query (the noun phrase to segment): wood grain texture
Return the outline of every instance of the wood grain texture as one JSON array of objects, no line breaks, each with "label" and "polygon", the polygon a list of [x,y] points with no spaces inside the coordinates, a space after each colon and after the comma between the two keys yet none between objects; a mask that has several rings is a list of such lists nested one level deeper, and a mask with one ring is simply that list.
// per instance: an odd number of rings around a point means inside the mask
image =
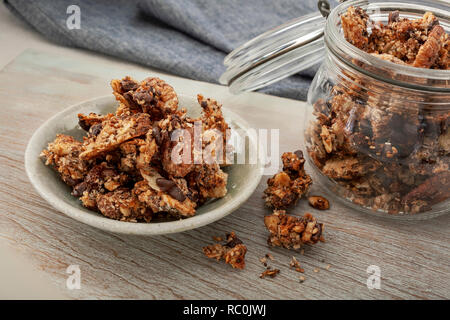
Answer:
[{"label": "wood grain texture", "polygon": [[[123,298],[150,299],[356,299],[450,299],[450,215],[426,221],[411,222],[385,220],[357,212],[332,201],[330,210],[320,212],[309,207],[304,199],[290,213],[300,215],[309,211],[325,224],[326,242],[305,248],[305,253],[269,248],[266,243],[268,233],[263,226],[263,215],[270,213],[264,206],[261,197],[265,184],[265,177],[253,195],[238,211],[215,223],[186,233],[154,237],[125,236],[107,233],[75,221],[52,209],[35,191],[26,177],[23,161],[25,147],[34,130],[56,112],[83,100],[110,93],[109,79],[127,74],[140,78],[150,75],[142,68],[123,69],[111,63],[93,63],[90,59],[76,60],[28,50],[0,71],[0,98],[1,104],[0,131],[0,240],[26,259],[33,267],[41,271],[52,284],[70,298],[119,299]],[[254,128],[280,128],[280,152],[301,148],[304,110],[300,102],[253,93],[232,97],[224,87],[168,76],[163,76],[180,93],[192,95],[199,93],[226,101],[225,108],[229,108],[246,118]],[[212,236],[222,236],[233,229],[248,247],[245,270],[238,271],[225,264],[206,258],[201,251],[202,246],[212,243]],[[71,264],[79,264],[81,271],[81,290],[66,290],[66,267]],[[274,279],[259,279],[259,275],[264,269],[258,259],[271,252],[276,260],[270,264],[282,272]],[[372,264],[380,267],[382,276],[381,289],[369,290],[366,285],[368,275],[365,270]],[[294,254],[305,269],[306,282],[299,283],[299,273],[289,269],[289,261]],[[325,195],[320,186],[314,183],[311,193]]]}]

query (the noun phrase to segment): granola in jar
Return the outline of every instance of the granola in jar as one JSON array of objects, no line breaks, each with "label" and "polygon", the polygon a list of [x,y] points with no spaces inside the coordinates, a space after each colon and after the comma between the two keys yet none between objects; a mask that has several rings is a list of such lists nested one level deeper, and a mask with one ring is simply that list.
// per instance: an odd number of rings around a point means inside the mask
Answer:
[{"label": "granola in jar", "polygon": [[[401,12],[395,11],[388,14],[387,22],[373,21],[369,13],[362,8],[349,5],[339,17],[343,35],[354,48],[352,53],[364,52],[371,56],[365,61],[349,54],[349,62],[341,63],[347,56],[337,58],[331,53],[322,67],[308,99],[313,107],[306,130],[306,141],[308,154],[315,168],[326,177],[325,183],[332,191],[358,205],[373,211],[403,216],[432,211],[444,212],[449,207],[444,205],[450,197],[450,96],[444,79],[433,75],[434,70],[440,76],[450,70],[449,35],[434,14],[428,11],[416,19],[405,18]],[[430,75],[430,79],[418,79],[405,75],[406,70],[414,70],[424,69],[423,74]]]}]

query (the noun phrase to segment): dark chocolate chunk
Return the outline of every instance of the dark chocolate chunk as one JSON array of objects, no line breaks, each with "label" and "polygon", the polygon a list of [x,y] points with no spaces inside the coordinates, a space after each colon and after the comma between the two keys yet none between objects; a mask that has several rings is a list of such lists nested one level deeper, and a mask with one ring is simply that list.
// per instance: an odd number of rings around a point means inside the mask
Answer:
[{"label": "dark chocolate chunk", "polygon": [[160,187],[163,192],[166,192],[170,190],[171,188],[176,187],[176,183],[173,181],[168,179],[162,178],[157,178],[156,180],[156,184]]},{"label": "dark chocolate chunk", "polygon": [[180,189],[176,186],[174,187],[172,187],[168,192],[169,195],[175,199],[181,202],[183,202],[186,198],[186,197]]}]

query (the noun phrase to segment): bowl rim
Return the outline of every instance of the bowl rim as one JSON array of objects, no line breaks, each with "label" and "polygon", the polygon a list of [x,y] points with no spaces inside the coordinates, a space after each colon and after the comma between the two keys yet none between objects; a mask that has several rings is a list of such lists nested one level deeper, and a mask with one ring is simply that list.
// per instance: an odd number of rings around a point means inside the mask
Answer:
[{"label": "bowl rim", "polygon": [[[127,222],[112,219],[105,217],[100,214],[95,215],[89,214],[82,210],[67,203],[53,194],[51,190],[45,183],[36,173],[37,164],[35,157],[38,156],[33,150],[33,146],[41,143],[44,138],[46,128],[50,126],[55,120],[67,114],[73,113],[78,108],[83,105],[109,99],[112,104],[115,98],[109,95],[105,95],[85,100],[70,106],[60,111],[45,121],[33,134],[29,140],[25,152],[24,158],[25,169],[29,180],[38,194],[49,203],[52,207],[66,215],[78,221],[103,230],[115,233],[138,235],[158,235],[176,233],[190,230],[201,227],[216,221],[230,214],[243,204],[253,193],[257,187],[263,175],[264,168],[262,158],[258,158],[255,171],[255,179],[249,179],[245,188],[231,201],[227,201],[221,206],[199,215],[195,215],[189,218],[166,222],[146,223]],[[243,129],[250,129],[249,124],[242,117],[229,110],[223,112]],[[249,135],[249,144],[257,148],[257,143],[254,138]],[[179,94],[179,98],[195,99],[192,96]]]}]

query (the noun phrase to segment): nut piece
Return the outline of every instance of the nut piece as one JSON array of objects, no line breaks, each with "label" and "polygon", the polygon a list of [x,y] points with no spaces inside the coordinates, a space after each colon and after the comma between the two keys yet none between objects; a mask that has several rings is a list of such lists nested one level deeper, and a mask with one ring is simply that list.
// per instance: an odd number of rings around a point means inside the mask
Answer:
[{"label": "nut piece", "polygon": [[302,273],[304,273],[304,269],[301,266],[298,260],[293,256],[290,263],[290,267],[295,269],[295,271]]},{"label": "nut piece", "polygon": [[323,224],[317,222],[315,218],[310,213],[306,213],[301,219],[294,216],[287,215],[284,210],[275,210],[271,216],[265,216],[264,221],[266,227],[270,233],[268,240],[268,244],[272,246],[281,246],[290,249],[299,249],[302,244],[314,244],[320,241],[324,242],[323,233]]},{"label": "nut piece", "polygon": [[240,239],[236,236],[234,232],[230,232],[232,233],[227,234],[227,239],[225,244],[219,244],[210,245],[203,247],[203,251],[206,256],[218,260],[224,259],[225,263],[230,264],[233,268],[244,269],[245,267],[245,256],[247,249]]},{"label": "nut piece", "polygon": [[310,196],[308,199],[309,204],[314,208],[320,210],[325,210],[329,209],[329,201],[325,198],[321,196]]}]

